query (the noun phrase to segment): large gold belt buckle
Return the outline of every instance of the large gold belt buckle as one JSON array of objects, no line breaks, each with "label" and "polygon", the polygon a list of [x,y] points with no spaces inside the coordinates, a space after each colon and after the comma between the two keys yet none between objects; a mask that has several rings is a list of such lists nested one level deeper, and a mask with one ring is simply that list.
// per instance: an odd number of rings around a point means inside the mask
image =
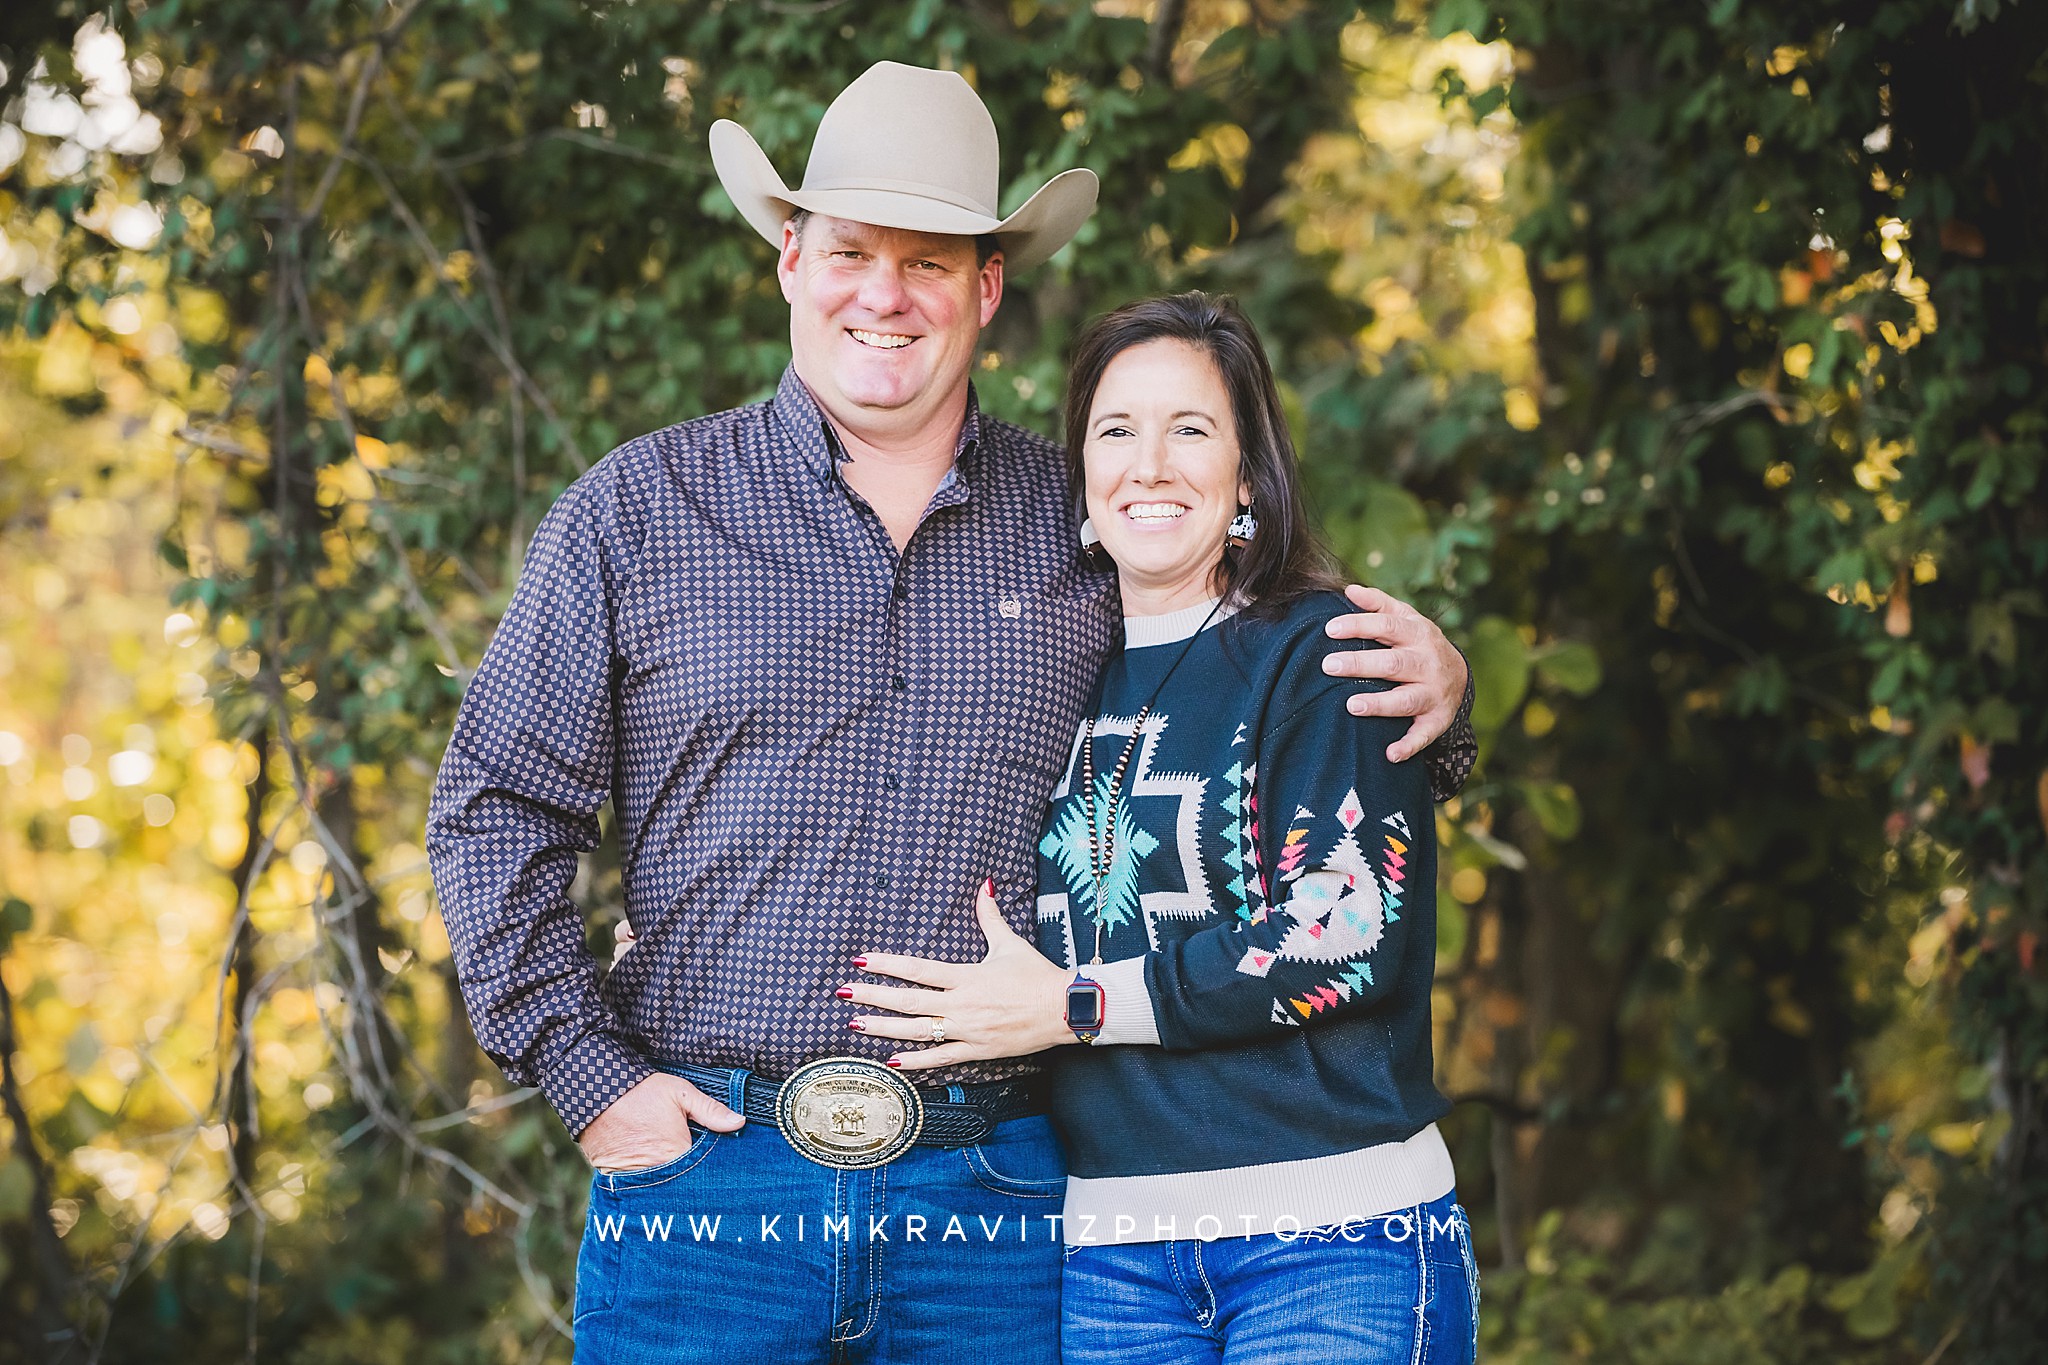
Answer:
[{"label": "large gold belt buckle", "polygon": [[791,1074],[781,1085],[777,1099],[777,1122],[788,1143],[801,1155],[818,1164],[840,1169],[865,1169],[889,1163],[915,1143],[924,1122],[923,1101],[914,1086],[891,1069],[865,1058],[835,1057],[811,1062]]}]

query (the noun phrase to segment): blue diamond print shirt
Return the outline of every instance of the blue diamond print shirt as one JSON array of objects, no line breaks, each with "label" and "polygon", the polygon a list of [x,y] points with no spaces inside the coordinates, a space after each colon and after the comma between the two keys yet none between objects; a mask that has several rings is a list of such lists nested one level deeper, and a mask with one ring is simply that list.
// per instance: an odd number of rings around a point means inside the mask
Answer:
[{"label": "blue diamond print shirt", "polygon": [[[515,1083],[538,1085],[573,1134],[651,1072],[650,1058],[783,1074],[824,1055],[888,1056],[898,1045],[848,1031],[849,1005],[834,994],[867,949],[970,962],[987,951],[973,914],[974,888],[991,875],[1014,929],[1031,933],[1038,825],[1120,621],[1113,581],[1077,553],[1060,448],[1023,428],[981,417],[971,395],[954,462],[904,553],[837,471],[842,452],[820,410],[792,369],[772,400],[666,428],[617,448],[564,493],[537,530],[511,603],[467,691],[436,782],[426,830],[431,868],[471,1024],[483,1049]],[[627,914],[639,941],[607,975],[587,950],[583,912],[568,896],[580,855],[597,848],[605,802],[613,803]],[[1461,723],[1428,756],[1453,792],[1470,766],[1469,727]],[[931,1073],[937,1084],[1017,1075],[1034,1064],[1013,1058]]]},{"label": "blue diamond print shirt", "polygon": [[[483,1048],[515,1082],[539,1085],[573,1134],[647,1074],[650,1056],[780,1076],[821,1055],[888,1056],[898,1045],[849,1032],[850,1007],[834,995],[863,949],[975,961],[987,951],[972,911],[975,886],[992,874],[1018,931],[1030,931],[1031,851],[1044,802],[1119,620],[1109,576],[1090,571],[1074,548],[1059,447],[969,407],[955,461],[901,556],[878,518],[839,478],[836,438],[792,369],[771,401],[671,427],[622,445],[566,491],[537,530],[510,606],[466,694],[437,781],[428,823],[428,852],[470,1019]],[[614,800],[627,914],[639,941],[602,981],[568,890],[580,854],[596,849],[605,801]],[[1015,1074],[1013,1060],[935,1073],[937,1083]]]}]

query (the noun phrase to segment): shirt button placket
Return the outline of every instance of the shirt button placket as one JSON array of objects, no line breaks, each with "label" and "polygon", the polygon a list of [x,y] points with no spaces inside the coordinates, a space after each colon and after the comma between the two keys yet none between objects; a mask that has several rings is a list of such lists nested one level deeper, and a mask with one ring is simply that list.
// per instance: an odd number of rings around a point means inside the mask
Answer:
[{"label": "shirt button placket", "polygon": [[[886,688],[879,782],[886,797],[897,798],[903,789],[902,768],[908,761],[911,738],[916,732],[916,703],[911,693],[908,666],[910,552],[906,551],[896,559],[886,610],[888,650],[886,665]],[[894,883],[889,861],[899,841],[892,837],[900,816],[899,803],[892,799],[883,801],[875,832],[873,890],[887,893]]]}]

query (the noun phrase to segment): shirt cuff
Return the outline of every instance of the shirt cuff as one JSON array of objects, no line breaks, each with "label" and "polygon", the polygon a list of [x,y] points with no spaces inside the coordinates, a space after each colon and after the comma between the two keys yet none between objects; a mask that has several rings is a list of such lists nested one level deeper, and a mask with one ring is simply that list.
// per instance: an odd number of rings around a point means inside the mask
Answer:
[{"label": "shirt cuff", "polygon": [[1152,1000],[1145,979],[1145,956],[1140,956],[1084,967],[1082,973],[1102,986],[1105,999],[1104,1023],[1095,1041],[1097,1045],[1132,1045],[1159,1046],[1161,1041]]},{"label": "shirt cuff", "polygon": [[579,1138],[582,1131],[614,1102],[655,1071],[610,1033],[592,1032],[581,1039],[550,1068],[540,1081],[543,1093],[572,1136]]},{"label": "shirt cuff", "polygon": [[1444,803],[1459,795],[1476,761],[1478,747],[1471,720],[1476,693],[1475,679],[1468,662],[1466,687],[1459,707],[1450,726],[1424,752],[1425,768],[1429,778],[1432,803]]}]

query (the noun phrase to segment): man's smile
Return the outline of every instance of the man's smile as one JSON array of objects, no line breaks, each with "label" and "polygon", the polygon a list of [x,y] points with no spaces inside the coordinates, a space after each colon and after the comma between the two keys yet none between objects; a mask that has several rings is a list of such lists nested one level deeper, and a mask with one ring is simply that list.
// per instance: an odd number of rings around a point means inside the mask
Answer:
[{"label": "man's smile", "polygon": [[884,333],[850,328],[847,333],[862,345],[878,349],[900,349],[909,345],[918,338],[909,335]]}]

